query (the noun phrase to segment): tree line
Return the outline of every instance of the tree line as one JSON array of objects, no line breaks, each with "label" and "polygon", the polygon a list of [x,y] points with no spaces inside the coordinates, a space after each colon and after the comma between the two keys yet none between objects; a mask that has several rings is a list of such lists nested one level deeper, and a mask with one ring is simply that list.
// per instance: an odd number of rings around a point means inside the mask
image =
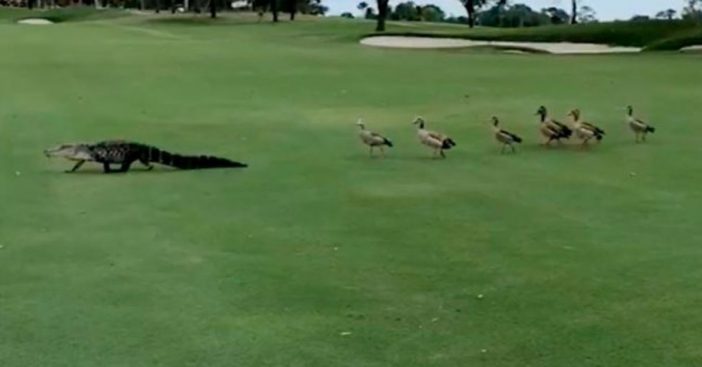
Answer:
[{"label": "tree line", "polygon": [[0,0],[0,6],[11,6],[26,7],[30,9],[39,8],[47,8],[75,6],[93,6],[97,8],[124,8],[129,9],[152,10],[158,13],[165,10],[175,13],[179,11],[191,11],[195,13],[201,13],[209,11],[211,17],[216,18],[219,11],[236,9],[257,11],[261,17],[270,11],[274,22],[278,22],[280,13],[288,13],[292,21],[298,13],[316,15],[324,15],[329,9],[323,4],[323,0]]},{"label": "tree line", "polygon": [[[445,12],[437,5],[418,5],[412,1],[403,2],[392,8],[388,0],[376,0],[374,8],[366,1],[360,2],[357,7],[366,19],[373,19],[377,21],[376,31],[384,31],[386,20],[421,21],[464,23],[471,27],[478,25],[493,27],[528,27],[546,25],[589,23],[597,21],[596,11],[579,0],[570,0],[568,10],[554,6],[542,9],[538,11],[522,3],[513,3],[508,0],[459,0],[466,11],[466,16],[447,17]],[[674,9],[666,9],[656,14],[655,18],[667,20],[679,19],[693,20],[702,22],[702,0],[686,0],[686,5],[680,14]],[[652,19],[649,16],[633,16],[632,21]],[[346,13],[341,16],[354,17],[351,13]]]},{"label": "tree line", "polygon": [[299,13],[315,15],[324,15],[328,11],[328,7],[324,6],[321,0],[247,0],[253,10],[257,10],[260,16],[269,11],[272,15],[273,22],[279,22],[279,12],[285,12],[289,14],[291,21],[295,20],[296,14]]},{"label": "tree line", "polygon": [[[586,0],[570,0],[570,10],[557,7],[549,7],[537,11],[524,4],[518,3],[514,4],[509,0],[458,0],[466,11],[466,16],[449,16],[437,5],[418,5],[411,1],[403,2],[392,8],[387,0],[375,0],[375,7],[365,0],[358,4],[358,9],[363,12],[365,18],[377,20],[376,31],[384,31],[386,20],[420,21],[439,22],[464,23],[471,27],[477,25],[496,27],[525,27],[555,24],[572,24],[593,22],[597,21],[596,14],[592,8],[583,4]],[[273,22],[278,22],[281,11],[288,14],[293,21],[298,13],[318,15],[324,15],[328,10],[321,0],[0,0],[0,5],[10,6],[43,7],[82,5],[100,7],[134,8],[158,12],[168,9],[172,12],[179,10],[200,13],[209,10],[210,16],[215,19],[219,10],[238,8],[257,11],[261,19],[265,13],[271,12]],[[686,0],[686,5],[680,13],[674,9],[664,9],[655,15],[655,19],[684,19],[702,21],[702,0]],[[652,19],[651,17],[638,15],[630,19],[635,21]],[[341,16],[354,17],[349,12]]]}]

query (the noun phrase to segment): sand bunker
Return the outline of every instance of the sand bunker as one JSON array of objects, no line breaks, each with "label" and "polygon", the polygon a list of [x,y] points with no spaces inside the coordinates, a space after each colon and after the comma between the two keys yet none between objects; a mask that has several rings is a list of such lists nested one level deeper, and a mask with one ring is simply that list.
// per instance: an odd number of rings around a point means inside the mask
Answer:
[{"label": "sand bunker", "polygon": [[682,52],[702,52],[702,45],[692,45],[694,46],[689,46],[685,47],[680,50]]},{"label": "sand bunker", "polygon": [[40,18],[29,18],[27,19],[23,19],[18,21],[17,23],[21,24],[34,25],[46,25],[55,24],[49,20]]},{"label": "sand bunker", "polygon": [[537,52],[545,52],[555,54],[592,54],[615,53],[631,53],[640,52],[641,48],[631,47],[614,47],[606,45],[582,43],[515,42],[499,41],[478,41],[465,39],[449,38],[412,37],[396,36],[374,36],[362,39],[361,44],[369,46],[379,47],[400,48],[425,49],[461,48],[480,47],[493,47],[509,49],[528,50],[533,50]]}]

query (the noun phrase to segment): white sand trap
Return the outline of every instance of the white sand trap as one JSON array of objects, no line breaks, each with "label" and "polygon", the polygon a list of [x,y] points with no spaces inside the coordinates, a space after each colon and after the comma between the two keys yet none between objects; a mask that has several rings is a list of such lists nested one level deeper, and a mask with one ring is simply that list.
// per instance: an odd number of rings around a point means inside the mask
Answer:
[{"label": "white sand trap", "polygon": [[694,46],[689,46],[685,47],[680,50],[682,52],[702,52],[702,45],[692,45]]},{"label": "white sand trap", "polygon": [[369,46],[379,47],[400,48],[427,49],[462,48],[491,46],[492,47],[521,49],[522,50],[532,50],[557,54],[592,54],[615,53],[633,53],[640,52],[641,48],[631,47],[614,47],[606,45],[583,43],[575,43],[519,42],[493,41],[480,41],[464,39],[447,38],[412,37],[396,36],[375,36],[362,39],[361,44]]},{"label": "white sand trap", "polygon": [[34,25],[48,25],[55,24],[49,20],[40,18],[29,18],[27,19],[23,19],[18,21],[17,23],[21,24]]},{"label": "white sand trap", "polygon": [[502,52],[510,54],[515,54],[520,55],[529,54],[529,52],[517,49],[506,49]]}]

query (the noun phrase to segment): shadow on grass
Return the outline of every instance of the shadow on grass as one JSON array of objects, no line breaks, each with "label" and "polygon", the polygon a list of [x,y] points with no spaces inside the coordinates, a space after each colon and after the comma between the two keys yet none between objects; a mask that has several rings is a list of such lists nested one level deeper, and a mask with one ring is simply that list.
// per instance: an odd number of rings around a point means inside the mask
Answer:
[{"label": "shadow on grass", "polygon": [[86,168],[75,172],[57,171],[48,171],[51,173],[68,175],[87,176],[114,176],[137,175],[145,174],[156,175],[181,173],[199,171],[231,170],[241,170],[241,168],[218,168],[196,169],[187,170],[185,169],[178,169],[165,167],[161,168],[161,167],[150,170],[143,168],[131,169],[127,172],[122,172],[114,171],[109,173],[105,173],[102,168],[97,167],[93,168]]},{"label": "shadow on grass", "polygon": [[454,53],[470,51],[468,52],[491,54],[501,54],[524,55],[550,55],[551,53],[547,51],[533,48],[514,46],[484,45],[482,46],[473,46],[450,48],[436,48],[416,49],[419,50],[423,50],[442,51]]},{"label": "shadow on grass", "polygon": [[388,161],[416,161],[421,162],[440,161],[438,162],[451,160],[451,154],[447,152],[447,158],[433,157],[429,155],[409,155],[391,154],[387,154],[384,158],[379,156],[373,157],[366,155],[361,154],[349,155],[345,156],[344,159],[350,161],[356,161],[360,162],[375,161],[379,162]]}]

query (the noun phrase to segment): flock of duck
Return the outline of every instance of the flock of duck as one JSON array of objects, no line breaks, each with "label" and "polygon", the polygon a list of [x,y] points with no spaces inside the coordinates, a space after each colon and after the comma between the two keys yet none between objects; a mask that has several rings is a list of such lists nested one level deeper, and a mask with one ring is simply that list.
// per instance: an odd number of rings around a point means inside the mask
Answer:
[{"label": "flock of duck", "polygon": [[[583,147],[587,147],[592,140],[601,142],[606,134],[604,130],[594,124],[581,120],[581,112],[577,109],[572,110],[568,115],[571,124],[565,124],[550,118],[546,107],[541,106],[536,113],[540,118],[539,131],[544,138],[543,145],[548,146],[554,141],[559,142],[563,139],[569,140],[573,135],[580,140]],[[416,117],[414,124],[419,126],[417,134],[420,142],[433,150],[433,157],[446,158],[445,151],[457,146],[455,141],[446,134],[426,129],[426,121],[421,117]],[[357,123],[360,127],[360,137],[363,143],[370,147],[370,156],[374,157],[374,149],[378,148],[384,157],[384,147],[393,147],[392,142],[382,135],[367,129],[363,121],[359,119]],[[502,146],[501,154],[509,147],[514,154],[516,151],[515,145],[522,143],[523,139],[517,135],[500,128],[500,120],[496,117],[492,117],[492,127],[495,140]],[[637,143],[646,141],[646,136],[650,133],[655,133],[655,128],[635,116],[633,106],[627,106],[626,122],[634,134]]]}]

